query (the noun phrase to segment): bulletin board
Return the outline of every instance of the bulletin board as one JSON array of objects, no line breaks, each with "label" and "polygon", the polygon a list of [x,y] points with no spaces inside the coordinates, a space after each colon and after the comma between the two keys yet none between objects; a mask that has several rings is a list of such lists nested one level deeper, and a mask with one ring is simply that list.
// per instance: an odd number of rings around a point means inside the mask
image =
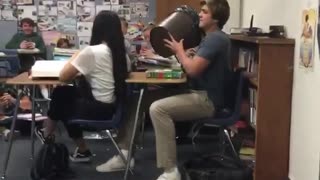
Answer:
[{"label": "bulletin board", "polygon": [[[37,24],[37,31],[41,33],[46,44],[51,45],[55,44],[59,38],[66,38],[77,48],[83,48],[89,45],[89,44],[94,17],[102,10],[110,10],[118,13],[118,15],[125,18],[129,22],[130,26],[135,27],[135,25],[146,21],[147,19],[150,20],[149,13],[150,13],[149,6],[149,0],[0,0],[0,21],[16,21],[17,25],[22,18],[28,17],[34,20]],[[128,38],[134,38],[140,34],[139,29],[129,27],[129,31]]]}]

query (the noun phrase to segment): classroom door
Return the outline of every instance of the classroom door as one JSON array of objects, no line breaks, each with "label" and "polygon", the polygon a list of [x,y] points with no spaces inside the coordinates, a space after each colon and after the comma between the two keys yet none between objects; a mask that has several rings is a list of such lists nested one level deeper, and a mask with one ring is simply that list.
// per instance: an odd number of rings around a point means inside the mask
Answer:
[{"label": "classroom door", "polygon": [[165,19],[170,14],[178,7],[182,5],[187,5],[192,7],[198,11],[200,10],[200,1],[202,0],[157,0],[156,3],[157,11],[156,22],[158,23]]}]

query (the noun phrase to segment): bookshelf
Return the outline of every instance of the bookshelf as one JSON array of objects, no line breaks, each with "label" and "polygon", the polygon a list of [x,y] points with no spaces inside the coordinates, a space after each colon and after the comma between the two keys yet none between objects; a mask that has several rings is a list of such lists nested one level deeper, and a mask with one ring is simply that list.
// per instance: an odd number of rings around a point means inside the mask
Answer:
[{"label": "bookshelf", "polygon": [[255,127],[255,163],[254,174],[255,180],[288,180],[289,160],[290,126],[291,116],[291,104],[293,73],[294,47],[295,41],[292,39],[276,39],[264,37],[249,37],[242,35],[231,35],[230,38],[232,42],[232,62],[235,68],[244,64],[248,66],[251,59],[243,62],[241,51],[246,50],[251,53],[254,66],[251,69],[247,67],[247,75],[250,81],[253,85],[252,91],[255,91],[255,99],[253,100],[255,111],[253,119],[256,123],[251,126]]}]

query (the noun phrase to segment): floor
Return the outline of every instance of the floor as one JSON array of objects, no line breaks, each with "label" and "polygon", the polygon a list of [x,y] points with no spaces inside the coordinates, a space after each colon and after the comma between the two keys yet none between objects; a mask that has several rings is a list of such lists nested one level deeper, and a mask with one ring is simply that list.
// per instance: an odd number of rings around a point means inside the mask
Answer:
[{"label": "floor", "polygon": [[[95,155],[91,163],[81,164],[77,164],[71,163],[71,167],[76,173],[76,180],[86,180],[90,179],[97,180],[119,180],[123,179],[124,172],[104,173],[99,173],[94,170],[96,166],[104,162],[115,154],[115,149],[108,138],[103,140],[89,140],[87,141],[91,150]],[[154,134],[152,127],[147,127],[146,134],[144,140],[144,148],[136,151],[136,165],[134,169],[135,174],[129,176],[128,180],[156,180],[161,173],[161,170],[156,167],[156,162]],[[30,169],[32,162],[30,159],[30,141],[28,137],[19,137],[14,141],[11,158],[7,172],[7,180],[29,180]],[[180,166],[186,160],[200,152],[206,151],[211,152],[217,149],[212,140],[203,142],[195,150],[191,144],[191,140],[181,141],[178,146],[178,157]],[[57,141],[62,142],[68,146],[70,153],[75,148],[72,142],[62,130],[62,134],[57,136]],[[2,174],[4,156],[8,144],[0,139],[0,173]],[[38,140],[36,143],[36,152],[41,146]]]}]

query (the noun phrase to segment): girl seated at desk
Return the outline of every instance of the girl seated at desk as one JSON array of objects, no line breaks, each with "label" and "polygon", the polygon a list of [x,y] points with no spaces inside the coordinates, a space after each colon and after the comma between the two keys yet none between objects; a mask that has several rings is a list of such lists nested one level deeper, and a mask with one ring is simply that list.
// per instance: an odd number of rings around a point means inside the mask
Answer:
[{"label": "girl seated at desk", "polygon": [[91,153],[84,140],[81,128],[77,126],[68,124],[68,120],[75,119],[99,120],[109,119],[113,116],[117,103],[124,103],[126,96],[126,85],[125,80],[128,74],[127,66],[127,62],[124,43],[124,38],[121,30],[120,19],[116,13],[109,11],[101,11],[96,17],[93,24],[90,46],[86,47],[80,52],[74,55],[64,67],[60,74],[60,81],[67,82],[74,80],[79,73],[84,77],[78,86],[59,86],[54,89],[51,97],[50,108],[48,112],[48,119],[45,123],[46,127],[43,129],[36,129],[36,134],[43,143],[52,142],[54,139],[54,133],[58,119],[63,121],[70,137],[75,141],[77,147],[74,153],[70,158],[73,162],[85,162],[90,161]]}]

